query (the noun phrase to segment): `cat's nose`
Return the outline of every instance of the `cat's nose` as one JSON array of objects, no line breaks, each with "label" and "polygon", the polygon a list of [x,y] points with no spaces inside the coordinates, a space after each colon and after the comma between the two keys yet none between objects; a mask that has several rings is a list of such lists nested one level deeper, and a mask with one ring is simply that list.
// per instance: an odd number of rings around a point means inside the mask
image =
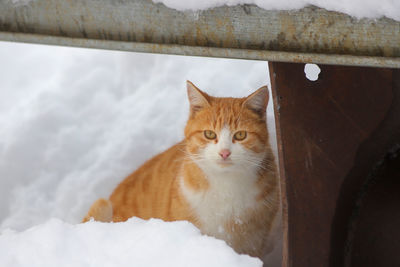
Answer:
[{"label": "cat's nose", "polygon": [[231,153],[230,150],[226,149],[222,149],[219,153],[220,156],[225,160],[229,157]]}]

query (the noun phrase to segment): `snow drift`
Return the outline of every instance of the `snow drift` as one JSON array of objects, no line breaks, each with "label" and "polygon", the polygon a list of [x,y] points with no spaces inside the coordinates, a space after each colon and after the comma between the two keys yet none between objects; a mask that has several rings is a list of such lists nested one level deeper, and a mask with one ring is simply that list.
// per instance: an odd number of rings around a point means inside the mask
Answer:
[{"label": "snow drift", "polygon": [[22,232],[4,231],[0,236],[0,266],[15,267],[22,267],[26,266],[35,267],[71,267],[107,266],[125,267],[140,266],[153,267],[166,266],[177,267],[181,266],[200,267],[226,266],[235,267],[261,267],[262,263],[259,259],[244,255],[238,255],[224,242],[208,236],[202,236],[197,228],[185,221],[173,222],[165,222],[153,219],[146,221],[137,218],[133,218],[123,223],[108,223],[90,222],[83,224],[73,225],[65,223],[57,219],[50,220],[43,224]]}]

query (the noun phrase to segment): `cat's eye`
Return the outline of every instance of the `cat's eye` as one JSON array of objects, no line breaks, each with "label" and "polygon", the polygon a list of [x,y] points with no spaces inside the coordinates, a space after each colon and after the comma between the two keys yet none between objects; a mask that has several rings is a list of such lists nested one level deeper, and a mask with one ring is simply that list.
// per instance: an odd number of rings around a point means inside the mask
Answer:
[{"label": "cat's eye", "polygon": [[216,133],[210,130],[206,130],[204,131],[204,135],[207,139],[211,139],[211,140],[216,138]]},{"label": "cat's eye", "polygon": [[247,132],[245,131],[239,131],[234,134],[234,139],[240,141],[244,140],[247,136]]}]

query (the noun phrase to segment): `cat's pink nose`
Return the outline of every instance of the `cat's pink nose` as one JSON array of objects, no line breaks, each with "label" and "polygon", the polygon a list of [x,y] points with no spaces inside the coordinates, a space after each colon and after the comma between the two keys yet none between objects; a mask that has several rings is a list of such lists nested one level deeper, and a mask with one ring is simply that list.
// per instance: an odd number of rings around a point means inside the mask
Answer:
[{"label": "cat's pink nose", "polygon": [[231,153],[230,150],[226,149],[222,149],[219,153],[221,157],[225,160],[229,157]]}]

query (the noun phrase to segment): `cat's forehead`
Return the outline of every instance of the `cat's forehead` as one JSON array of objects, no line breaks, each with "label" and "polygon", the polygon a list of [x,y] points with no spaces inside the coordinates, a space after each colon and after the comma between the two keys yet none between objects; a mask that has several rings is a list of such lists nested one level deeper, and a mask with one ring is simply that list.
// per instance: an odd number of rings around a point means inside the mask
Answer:
[{"label": "cat's forehead", "polygon": [[237,98],[214,98],[210,106],[206,110],[208,114],[207,119],[214,129],[219,131],[223,129],[223,128],[227,128],[231,130],[236,129],[240,126],[244,126],[247,122],[251,120],[253,116],[252,115],[247,108],[243,107],[243,99]]}]

